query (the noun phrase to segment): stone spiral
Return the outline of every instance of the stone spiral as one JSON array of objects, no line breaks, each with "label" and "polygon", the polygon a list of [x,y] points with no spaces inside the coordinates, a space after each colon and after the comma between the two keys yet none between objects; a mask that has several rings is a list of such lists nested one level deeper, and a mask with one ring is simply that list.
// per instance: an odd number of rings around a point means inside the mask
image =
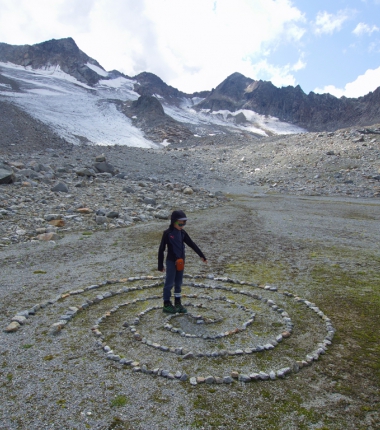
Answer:
[{"label": "stone spiral", "polygon": [[[60,295],[16,314],[5,331],[16,331],[32,317],[48,306],[55,306],[65,310],[49,328],[50,335],[57,336],[70,325],[75,325],[79,315],[91,331],[96,346],[104,357],[134,372],[183,382],[188,381],[193,385],[201,383],[232,383],[236,381],[246,382],[284,378],[288,375],[310,365],[326,352],[333,339],[335,330],[330,320],[314,303],[272,286],[259,286],[254,283],[210,275],[205,277],[185,275],[186,281],[183,285],[183,304],[189,309],[187,314],[166,315],[162,311],[162,277],[144,276],[106,281]],[[64,307],[65,302],[70,300],[70,306]]]}]

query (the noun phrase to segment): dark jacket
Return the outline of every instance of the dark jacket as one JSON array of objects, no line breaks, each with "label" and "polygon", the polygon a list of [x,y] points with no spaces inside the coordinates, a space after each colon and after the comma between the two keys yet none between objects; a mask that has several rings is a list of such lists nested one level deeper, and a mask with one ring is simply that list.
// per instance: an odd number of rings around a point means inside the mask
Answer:
[{"label": "dark jacket", "polygon": [[[167,260],[173,261],[175,262],[179,257],[175,254],[173,245],[173,241],[170,234],[175,228],[172,224],[168,229],[164,231],[158,253],[158,270],[162,271],[164,267],[164,251],[167,246]],[[206,258],[202,252],[199,248],[192,240],[185,230],[181,230],[182,243],[187,245],[195,251],[201,258],[206,259]],[[183,246],[183,258],[184,256],[184,245]]]}]

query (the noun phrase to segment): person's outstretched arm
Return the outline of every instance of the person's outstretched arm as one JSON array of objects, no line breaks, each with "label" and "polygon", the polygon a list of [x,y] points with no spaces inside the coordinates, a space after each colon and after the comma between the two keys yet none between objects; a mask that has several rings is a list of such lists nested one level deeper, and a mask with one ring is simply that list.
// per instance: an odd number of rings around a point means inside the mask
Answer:
[{"label": "person's outstretched arm", "polygon": [[207,259],[203,253],[197,245],[192,240],[188,234],[189,233],[185,232],[184,241],[184,243],[194,250],[201,258],[203,262],[207,263]]}]

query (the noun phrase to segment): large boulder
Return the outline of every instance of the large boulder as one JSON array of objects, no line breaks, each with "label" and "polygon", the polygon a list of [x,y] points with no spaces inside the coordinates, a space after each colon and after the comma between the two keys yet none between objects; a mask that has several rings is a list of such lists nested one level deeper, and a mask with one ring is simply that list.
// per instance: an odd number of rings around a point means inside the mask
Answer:
[{"label": "large boulder", "polygon": [[117,173],[114,166],[104,161],[103,162],[99,162],[94,164],[94,168],[96,172],[103,173],[109,173],[113,175],[114,175]]},{"label": "large boulder", "polygon": [[9,166],[1,162],[0,163],[0,184],[9,184],[15,181],[15,176],[12,168]]}]

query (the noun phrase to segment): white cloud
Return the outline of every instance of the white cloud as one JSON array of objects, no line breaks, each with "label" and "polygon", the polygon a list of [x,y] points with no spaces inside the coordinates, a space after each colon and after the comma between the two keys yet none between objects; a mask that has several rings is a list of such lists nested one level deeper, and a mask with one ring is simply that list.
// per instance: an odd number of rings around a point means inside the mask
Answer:
[{"label": "white cloud", "polygon": [[365,95],[374,90],[380,86],[380,67],[376,69],[369,69],[362,75],[358,76],[358,78],[354,81],[345,85],[343,89],[336,87],[332,85],[325,86],[324,88],[316,88],[314,92],[323,94],[324,93],[329,93],[337,97],[342,97],[342,96],[354,98],[360,97]]},{"label": "white cloud", "polygon": [[318,12],[315,23],[315,32],[318,34],[332,34],[337,31],[341,30],[343,24],[346,20],[350,18],[350,12],[346,10],[341,10],[334,14],[330,14],[326,11]]},{"label": "white cloud", "polygon": [[[55,38],[72,36],[80,48],[108,70],[117,69],[129,75],[134,75],[143,71],[149,71],[158,75],[166,82],[184,91],[191,92],[214,87],[230,74],[237,71],[256,79],[255,71],[266,69],[269,77],[276,76],[277,81],[284,85],[293,80],[292,72],[298,70],[288,65],[282,67],[260,63],[267,53],[272,53],[282,44],[299,42],[305,31],[302,26],[306,20],[303,15],[290,0],[193,0],[34,0],[0,0],[0,41],[13,44],[32,44]],[[260,66],[254,65],[257,60]]]},{"label": "white cloud", "polygon": [[378,32],[380,29],[375,25],[370,26],[367,24],[361,22],[361,23],[358,24],[353,31],[353,34],[360,36],[364,34],[366,34],[370,35],[374,32]]}]

